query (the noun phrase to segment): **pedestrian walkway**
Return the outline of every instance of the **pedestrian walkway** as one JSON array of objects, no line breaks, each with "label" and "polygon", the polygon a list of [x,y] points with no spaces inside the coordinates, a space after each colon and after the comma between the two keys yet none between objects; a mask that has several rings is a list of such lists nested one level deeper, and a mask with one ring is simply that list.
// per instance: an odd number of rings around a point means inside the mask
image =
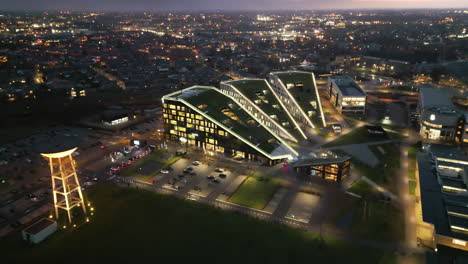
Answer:
[{"label": "pedestrian walkway", "polygon": [[273,213],[276,209],[285,196],[288,191],[288,189],[283,187],[278,190],[277,190],[272,198],[264,209],[264,210],[268,212]]},{"label": "pedestrian walkway", "polygon": [[373,181],[365,176],[363,176],[360,178],[369,184],[380,192],[385,196],[393,200],[393,201],[397,201],[398,199],[398,197],[384,188],[377,184]]}]

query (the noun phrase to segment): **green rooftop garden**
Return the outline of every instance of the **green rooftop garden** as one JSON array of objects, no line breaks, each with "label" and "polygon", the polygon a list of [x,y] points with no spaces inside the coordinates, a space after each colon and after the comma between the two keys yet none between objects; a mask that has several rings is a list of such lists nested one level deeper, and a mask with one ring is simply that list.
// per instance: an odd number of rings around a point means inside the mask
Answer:
[{"label": "green rooftop garden", "polygon": [[[214,119],[242,137],[256,145],[267,153],[270,153],[278,147],[279,145],[274,136],[262,126],[253,120],[249,114],[245,111],[235,102],[218,91],[211,89],[204,89],[204,91],[196,95],[184,99],[195,107],[204,106],[201,110]],[[251,120],[251,124],[247,124],[249,120]]]},{"label": "green rooftop garden", "polygon": [[[314,125],[321,127],[323,126],[318,100],[312,78],[311,73],[303,72],[287,72],[283,73],[276,73],[275,75],[282,81],[284,85],[288,88],[288,84],[294,84],[294,87],[287,89],[302,109],[310,119]],[[316,107],[314,108],[311,102],[316,101]],[[315,113],[311,116],[309,116],[309,111],[313,111]]]},{"label": "green rooftop garden", "polygon": [[[289,117],[279,102],[271,91],[264,79],[250,79],[248,80],[240,80],[228,82],[228,84],[232,85],[239,90],[242,94],[248,98],[253,102],[264,112],[269,116],[276,115],[277,119],[275,120],[281,125],[292,135],[296,138],[300,138],[301,137],[294,124],[294,123]],[[277,104],[278,108],[272,107]],[[282,125],[287,122],[289,125]],[[258,103],[256,103],[257,100],[261,101]],[[266,93],[263,91],[267,91]]]}]

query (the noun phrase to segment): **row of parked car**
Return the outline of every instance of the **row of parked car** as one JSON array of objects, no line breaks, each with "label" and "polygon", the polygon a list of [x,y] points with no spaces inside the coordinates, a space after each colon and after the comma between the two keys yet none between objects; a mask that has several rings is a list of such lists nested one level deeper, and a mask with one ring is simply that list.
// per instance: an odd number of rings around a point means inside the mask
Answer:
[{"label": "row of parked car", "polygon": [[151,148],[148,148],[147,150],[140,154],[136,156],[130,158],[126,161],[122,162],[119,164],[110,168],[109,172],[109,175],[113,175],[117,173],[122,169],[129,166],[135,162],[136,161],[148,155],[152,152],[153,152]]}]

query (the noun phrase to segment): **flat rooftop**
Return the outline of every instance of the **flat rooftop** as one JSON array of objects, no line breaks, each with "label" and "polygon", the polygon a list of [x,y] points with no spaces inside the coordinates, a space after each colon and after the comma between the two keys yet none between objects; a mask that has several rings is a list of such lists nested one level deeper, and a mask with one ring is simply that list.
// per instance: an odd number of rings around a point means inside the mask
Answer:
[{"label": "flat rooftop", "polygon": [[330,77],[330,81],[331,79],[337,86],[343,96],[356,97],[364,97],[368,96],[366,94],[356,82],[351,78],[347,76],[333,76],[335,77]]},{"label": "flat rooftop", "polygon": [[295,126],[293,122],[283,108],[280,103],[271,91],[265,79],[242,79],[240,80],[224,82],[233,86],[241,93],[251,101],[257,105],[263,112],[271,117],[275,115],[275,120],[292,135],[296,138],[300,138],[300,135]]},{"label": "flat rooftop", "polygon": [[195,86],[166,96],[165,99],[178,98],[182,99],[208,116],[224,126],[228,132],[231,131],[237,134],[245,140],[250,142],[257,147],[270,155],[274,154],[276,156],[292,154],[284,150],[288,149],[282,144],[267,130],[260,124],[255,121],[245,110],[234,101],[220,92],[220,91],[212,87]]},{"label": "flat rooftop", "polygon": [[42,219],[30,226],[26,229],[23,231],[30,234],[35,235],[43,230],[48,227],[52,225],[56,222],[47,218],[44,218]]},{"label": "flat rooftop", "polygon": [[421,201],[423,217],[423,220],[434,225],[437,234],[468,241],[468,235],[464,233],[454,232],[451,230],[450,225],[457,224],[455,225],[468,228],[466,219],[462,216],[447,215],[449,211],[457,213],[463,213],[468,205],[468,197],[461,195],[451,194],[442,192],[441,187],[434,172],[430,154],[426,152],[418,153],[418,164],[420,179]]},{"label": "flat rooftop", "polygon": [[434,144],[428,144],[427,146],[432,153],[435,157],[440,158],[451,160],[453,160],[468,161],[468,156],[463,149],[463,148],[451,146],[450,145]]},{"label": "flat rooftop", "polygon": [[424,87],[419,90],[420,96],[420,103],[421,109],[430,106],[444,106],[450,108],[454,108],[452,102],[448,96],[447,92],[444,90],[438,88],[432,87]]},{"label": "flat rooftop", "polygon": [[346,162],[346,161],[351,159],[351,157],[344,155],[339,155],[331,151],[324,151],[320,152],[320,151],[316,153],[311,153],[310,157],[305,158],[301,159],[294,164],[293,166],[294,168],[307,166],[324,165],[334,164]]}]

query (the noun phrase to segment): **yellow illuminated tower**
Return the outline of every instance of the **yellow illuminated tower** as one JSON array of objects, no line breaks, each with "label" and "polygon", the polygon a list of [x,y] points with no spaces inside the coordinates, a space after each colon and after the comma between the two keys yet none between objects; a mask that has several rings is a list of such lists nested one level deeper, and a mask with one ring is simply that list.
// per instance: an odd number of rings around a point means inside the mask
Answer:
[{"label": "yellow illuminated tower", "polygon": [[86,214],[86,210],[80,184],[78,179],[72,154],[77,148],[73,148],[62,152],[52,153],[42,153],[41,155],[49,160],[50,169],[52,181],[53,197],[54,200],[55,214],[58,219],[59,215],[59,209],[65,210],[68,215],[69,222],[72,223],[71,210],[75,207],[81,207],[84,213]]}]

